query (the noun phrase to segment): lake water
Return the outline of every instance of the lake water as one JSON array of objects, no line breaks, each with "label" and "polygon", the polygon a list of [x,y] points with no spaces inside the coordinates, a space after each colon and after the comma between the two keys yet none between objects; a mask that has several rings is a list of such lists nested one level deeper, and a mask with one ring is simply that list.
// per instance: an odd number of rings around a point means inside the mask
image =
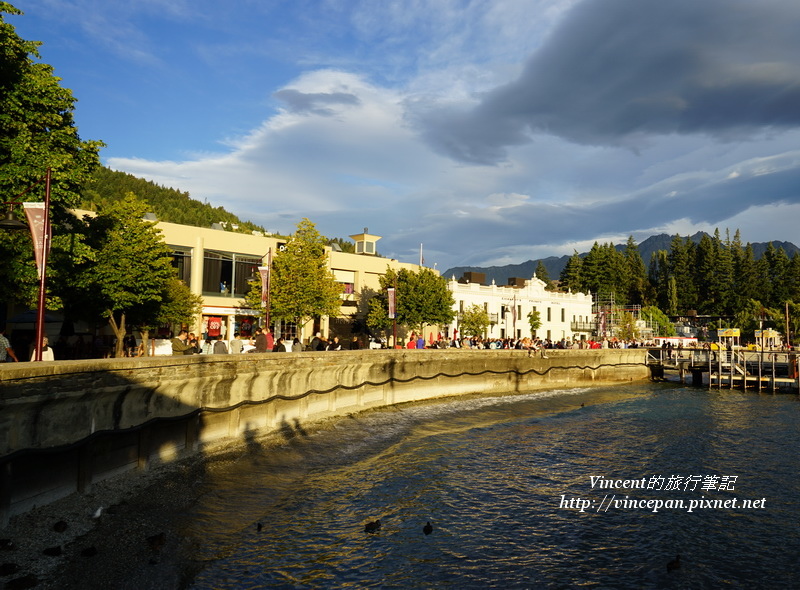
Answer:
[{"label": "lake water", "polygon": [[[204,493],[180,531],[195,542],[194,558],[206,564],[190,587],[195,589],[252,588],[799,588],[800,552],[800,403],[797,396],[713,391],[647,383],[613,388],[560,390],[502,397],[453,399],[365,413],[327,424],[323,429],[307,432],[295,424],[293,436],[277,447],[250,441],[250,452],[210,472],[201,486]],[[592,476],[627,481],[614,488],[592,487]],[[381,520],[379,532],[365,533],[365,522]],[[668,572],[666,565],[680,553],[680,568]],[[434,531],[426,536],[421,529],[430,520]]]}]

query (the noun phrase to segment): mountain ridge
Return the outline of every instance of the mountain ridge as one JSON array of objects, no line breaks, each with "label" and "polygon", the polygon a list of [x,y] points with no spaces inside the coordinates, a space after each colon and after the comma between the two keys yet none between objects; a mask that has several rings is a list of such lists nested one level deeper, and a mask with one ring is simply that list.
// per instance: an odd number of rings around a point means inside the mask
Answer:
[{"label": "mountain ridge", "polygon": [[[509,278],[531,278],[540,260],[543,264],[551,280],[556,280],[572,255],[565,255],[560,257],[552,256],[539,259],[534,259],[521,263],[498,266],[457,266],[448,269],[441,274],[448,280],[454,276],[457,280],[462,277],[464,272],[478,272],[486,274],[486,281],[488,285],[494,280],[497,285],[507,285]],[[649,266],[651,255],[659,250],[669,250],[670,244],[675,236],[668,234],[657,234],[649,237],[637,245],[645,265]],[[791,242],[774,240],[770,242],[761,242],[751,243],[755,259],[759,259],[763,254],[769,243],[772,243],[774,248],[783,248],[789,258],[796,253],[800,253],[800,248]],[[695,243],[699,243],[704,235],[714,237],[705,232],[698,232],[688,238]],[[615,248],[620,251],[625,250],[626,244],[615,244]],[[585,252],[578,255],[583,258],[589,253]]]}]

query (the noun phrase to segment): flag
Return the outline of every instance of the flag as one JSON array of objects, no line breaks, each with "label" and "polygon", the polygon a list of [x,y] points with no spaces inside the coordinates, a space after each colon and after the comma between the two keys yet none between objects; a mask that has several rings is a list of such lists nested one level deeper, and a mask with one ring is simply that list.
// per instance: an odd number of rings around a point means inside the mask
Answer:
[{"label": "flag", "polygon": [[41,202],[25,202],[23,205],[28,222],[32,237],[35,257],[39,278],[39,280],[42,276],[45,256],[49,252],[50,240],[50,226],[45,214],[45,203]]}]

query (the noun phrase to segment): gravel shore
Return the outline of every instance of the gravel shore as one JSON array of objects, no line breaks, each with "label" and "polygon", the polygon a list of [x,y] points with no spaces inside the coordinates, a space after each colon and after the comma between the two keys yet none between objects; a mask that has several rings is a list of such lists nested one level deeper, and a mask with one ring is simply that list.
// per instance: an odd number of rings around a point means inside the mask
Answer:
[{"label": "gravel shore", "polygon": [[12,518],[8,526],[0,532],[0,589],[30,588],[60,590],[77,589],[177,589],[186,587],[203,564],[193,563],[188,557],[191,553],[190,540],[179,538],[174,532],[177,520],[185,510],[195,502],[209,459],[193,458],[141,472],[131,472],[94,485],[88,494],[76,494]]}]

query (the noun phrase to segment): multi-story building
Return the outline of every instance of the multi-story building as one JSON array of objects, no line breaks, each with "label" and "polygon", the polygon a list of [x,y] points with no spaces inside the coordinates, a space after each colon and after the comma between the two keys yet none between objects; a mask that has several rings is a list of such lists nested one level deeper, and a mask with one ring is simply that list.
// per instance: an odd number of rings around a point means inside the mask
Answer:
[{"label": "multi-story building", "polygon": [[593,328],[592,299],[591,294],[547,291],[544,282],[534,276],[530,279],[510,278],[507,286],[497,286],[493,280],[491,285],[485,285],[485,273],[467,272],[459,281],[454,277],[447,283],[455,299],[454,308],[458,316],[448,328],[448,333],[452,335],[462,313],[473,305],[480,305],[489,313],[490,324],[486,338],[522,338],[532,336],[528,316],[533,311],[538,311],[541,323],[534,335],[540,338],[558,341],[563,339],[572,340],[584,338]]},{"label": "multi-story building", "polygon": [[[194,328],[198,333],[214,335],[218,333],[228,336],[236,331],[248,335],[261,312],[246,307],[244,297],[250,288],[250,281],[258,275],[258,267],[267,265],[270,255],[274,256],[285,246],[286,240],[275,236],[246,234],[228,231],[218,223],[208,229],[164,222],[157,222],[165,241],[172,249],[173,260],[179,276],[193,292],[203,297],[202,316],[198,318]],[[377,242],[382,237],[370,234],[365,227],[363,232],[349,237],[355,242],[356,253],[345,253],[334,247],[326,247],[329,268],[343,289],[340,313],[335,317],[324,317],[301,327],[279,321],[275,326],[275,333],[284,337],[306,339],[318,331],[326,335],[347,337],[354,332],[365,332],[356,323],[365,318],[368,300],[380,290],[379,279],[390,268],[398,271],[403,268],[416,272],[420,266],[377,256]]]}]

